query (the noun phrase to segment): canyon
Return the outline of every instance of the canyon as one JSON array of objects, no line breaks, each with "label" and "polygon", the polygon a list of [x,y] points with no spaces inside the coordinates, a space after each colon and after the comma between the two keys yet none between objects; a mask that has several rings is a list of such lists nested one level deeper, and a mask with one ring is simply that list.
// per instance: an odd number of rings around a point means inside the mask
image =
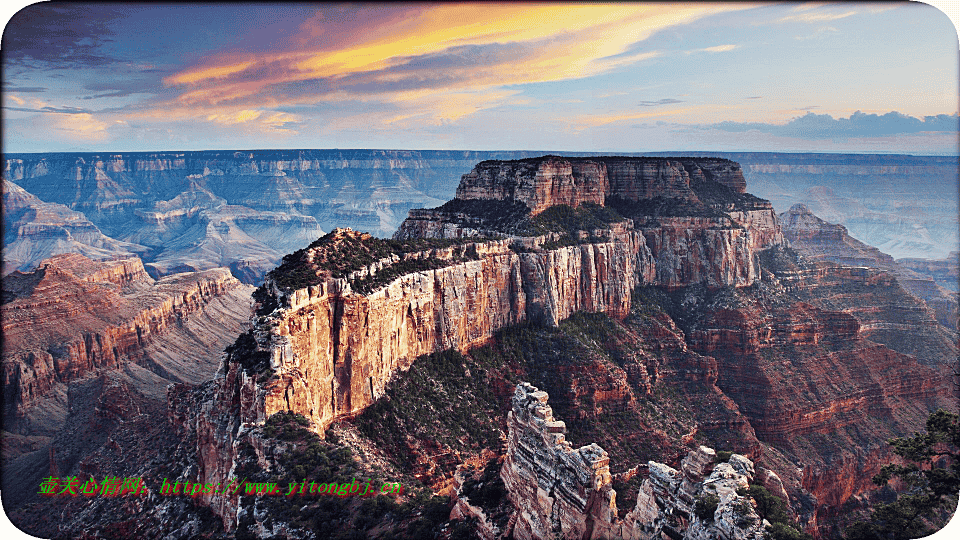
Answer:
[{"label": "canyon", "polygon": [[[530,320],[554,327],[575,311],[600,312],[621,320],[633,311],[631,290],[648,284],[669,295],[662,311],[681,327],[671,330],[717,374],[705,381],[728,397],[739,421],[701,424],[706,434],[731,442],[730,428],[747,423],[751,437],[733,443],[774,470],[782,471],[787,494],[801,506],[802,524],[809,530],[827,533],[839,507],[871,490],[869,479],[889,452],[885,439],[920,425],[929,411],[952,404],[949,380],[940,359],[956,353],[956,342],[938,342],[924,352],[890,339],[887,347],[864,337],[879,327],[861,314],[829,304],[815,306],[786,291],[816,291],[832,279],[842,289],[858,282],[887,289],[876,296],[904,294],[889,275],[827,266],[808,273],[780,261],[785,245],[773,208],[761,201],[735,198],[742,186],[712,183],[722,196],[695,184],[686,164],[664,160],[657,169],[673,169],[667,177],[690,190],[687,199],[699,216],[674,216],[676,205],[657,207],[663,214],[639,223],[626,217],[586,236],[565,239],[576,245],[556,246],[558,236],[478,241],[494,231],[480,209],[488,201],[524,205],[534,221],[558,203],[588,211],[602,203],[643,193],[631,183],[610,183],[602,160],[548,157],[517,162],[483,163],[463,178],[456,212],[441,209],[412,212],[410,222],[401,226],[396,236],[460,239],[464,251],[473,251],[478,259],[400,276],[363,295],[351,291],[351,279],[383,271],[398,261],[382,259],[343,278],[330,278],[319,266],[308,267],[316,283],[291,291],[277,285],[279,275],[268,276],[263,289],[272,311],[261,318],[248,349],[227,359],[227,372],[205,418],[221,419],[199,429],[214,449],[203,450],[202,481],[216,482],[229,472],[236,425],[257,425],[280,410],[300,413],[324,431],[335,419],[352,419],[381,396],[397,372],[409,369],[415,356],[452,348],[466,351],[495,340],[498,329]],[[304,261],[332,259],[319,242],[305,251]],[[452,251],[409,254],[414,258],[451,258]],[[213,505],[232,516],[229,500],[210,500]],[[586,179],[601,187],[591,190],[572,189]],[[328,241],[357,236],[340,229]],[[244,355],[263,358],[252,371]],[[646,367],[648,388],[658,386]],[[642,363],[624,373],[640,375]],[[693,418],[715,415],[701,410]],[[774,257],[763,269],[762,258]]]},{"label": "canyon", "polygon": [[[284,258],[264,252],[230,267],[162,276],[192,266],[186,258],[165,266],[128,258],[102,263],[60,255],[32,273],[14,272],[4,279],[4,325],[12,307],[40,314],[54,290],[76,295],[80,313],[104,311],[100,300],[145,307],[147,291],[170,284],[197,283],[148,315],[120,310],[118,317],[143,324],[95,331],[67,349],[71,362],[57,361],[49,345],[18,355],[9,372],[23,452],[11,464],[32,479],[55,472],[115,470],[119,463],[137,473],[221,484],[243,472],[292,474],[289,457],[309,448],[347,448],[434,493],[446,493],[461,518],[474,517],[480,537],[605,537],[760,538],[764,524],[750,499],[736,491],[759,483],[788,502],[796,527],[823,538],[837,535],[848,513],[873,504],[870,477],[893,456],[885,440],[920,429],[929,411],[956,406],[948,372],[957,354],[956,340],[927,303],[910,295],[890,272],[895,262],[800,207],[778,217],[771,203],[746,193],[746,171],[727,158],[556,156],[480,162],[464,173],[454,199],[434,209],[412,210],[390,241],[341,227],[311,242],[320,220],[286,216],[288,235],[299,239]],[[316,505],[272,517],[270,502],[211,492],[189,502],[149,498],[135,503],[140,519],[107,500],[90,508],[112,508],[127,518],[97,522],[93,530],[141,530],[164,515],[180,515],[174,534],[309,536],[302,512],[320,512]],[[249,225],[241,216],[275,226],[266,209],[238,208],[214,186],[224,165],[143,208],[110,203],[43,203],[138,215],[161,225],[127,237],[131,245],[178,241],[162,234],[167,224],[206,212],[229,213],[238,229]],[[260,285],[249,329],[240,321],[192,357],[177,353],[160,362],[144,350],[216,298],[250,295],[237,278]],[[492,458],[504,495],[490,508],[468,494],[463,477],[468,461]],[[321,440],[275,438],[276,419],[294,414]],[[257,174],[274,171],[271,182],[317,169],[293,160],[279,168],[258,162]],[[31,398],[60,395],[54,422],[31,415]],[[696,502],[709,488],[720,496],[713,520],[695,515]],[[144,440],[170,442],[159,458],[135,465]],[[103,425],[110,436],[79,447],[67,439]],[[16,511],[25,522],[53,503],[32,498]],[[11,166],[11,177],[42,179],[35,167]],[[49,448],[30,444],[27,434],[46,426]],[[162,176],[183,164],[136,165]],[[412,534],[414,523],[383,516],[384,522]],[[166,431],[145,422],[150,413],[166,416]],[[61,531],[91,526],[71,517]],[[123,171],[129,165],[103,163],[103,171]],[[270,271],[253,260],[281,262]],[[555,420],[546,394],[563,419]]]},{"label": "canyon", "polygon": [[[94,259],[138,255],[154,277],[178,271],[228,267],[240,280],[257,285],[284,254],[303,247],[326,231],[348,226],[384,237],[392,235],[411,209],[438,206],[455,195],[461,177],[481,161],[529,158],[547,153],[525,151],[300,150],[107,153],[5,154],[3,172],[5,201],[13,194],[38,196],[29,212],[22,211],[23,203],[4,202],[4,272],[32,270],[42,259],[64,252],[81,252]],[[957,233],[956,157],[877,155],[683,152],[668,154],[646,154],[675,160],[708,157],[740,163],[738,182],[747,183],[751,193],[770,201],[779,213],[800,202],[828,221],[846,226],[853,236],[897,258],[942,259],[960,247]],[[679,196],[676,181],[652,176],[634,192],[619,190],[630,199],[640,193]],[[956,292],[956,278],[938,283]],[[609,169],[614,181],[628,170],[618,171]],[[554,155],[592,155],[555,151]],[[956,274],[955,256],[948,263]]]},{"label": "canyon", "polygon": [[249,322],[251,286],[241,284],[225,269],[179,274],[153,280],[136,257],[103,262],[94,261],[78,254],[61,254],[45,260],[41,268],[29,273],[14,272],[3,279],[3,326],[4,420],[5,460],[18,457],[16,441],[32,442],[24,450],[35,450],[39,440],[47,442],[59,431],[68,416],[67,389],[73,382],[96,377],[102,370],[163,381],[198,384],[213,377],[220,349],[233,342],[237,333]]}]

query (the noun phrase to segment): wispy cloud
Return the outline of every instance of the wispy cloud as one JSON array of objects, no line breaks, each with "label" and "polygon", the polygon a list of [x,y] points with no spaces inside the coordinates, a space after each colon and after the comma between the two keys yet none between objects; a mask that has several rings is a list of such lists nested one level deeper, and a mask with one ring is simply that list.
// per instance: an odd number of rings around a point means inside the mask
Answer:
[{"label": "wispy cloud", "polygon": [[581,129],[588,127],[593,127],[641,119],[671,116],[679,115],[694,110],[691,108],[669,110],[638,113],[625,113],[601,115],[581,115],[576,117],[576,128]]},{"label": "wispy cloud", "polygon": [[721,45],[697,49],[690,51],[686,51],[686,55],[702,52],[714,53],[723,52],[727,52],[739,48],[739,45],[731,44],[725,44]]},{"label": "wispy cloud", "polygon": [[846,18],[857,14],[857,11],[846,11],[841,13],[831,12],[805,13],[791,15],[778,19],[779,23],[791,22],[814,23],[821,23]]},{"label": "wispy cloud", "polygon": [[681,103],[684,101],[671,98],[667,98],[654,101],[640,101],[637,105],[644,107],[658,106],[662,105],[671,104]]},{"label": "wispy cloud", "polygon": [[[163,79],[167,87],[181,91],[173,102],[157,103],[201,110],[213,107],[232,107],[237,111],[263,107],[316,103],[333,99],[408,101],[411,95],[433,111],[425,116],[455,119],[495,105],[496,98],[512,95],[494,91],[505,86],[576,79],[599,74],[660,56],[658,51],[627,52],[631,47],[662,28],[687,23],[717,12],[750,7],[735,5],[681,5],[671,10],[640,4],[588,5],[468,4],[374,9],[368,6],[350,14],[331,34],[327,11],[303,23],[284,50],[252,55],[242,50],[224,51]],[[717,52],[734,46],[717,46]],[[453,102],[453,108],[439,111]]]}]

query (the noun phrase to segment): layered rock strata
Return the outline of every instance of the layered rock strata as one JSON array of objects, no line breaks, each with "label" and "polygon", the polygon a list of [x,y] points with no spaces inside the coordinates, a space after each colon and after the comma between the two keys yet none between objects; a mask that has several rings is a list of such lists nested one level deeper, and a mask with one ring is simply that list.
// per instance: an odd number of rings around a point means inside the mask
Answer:
[{"label": "layered rock strata", "polygon": [[[618,517],[616,493],[612,488],[608,454],[594,443],[575,450],[565,438],[566,425],[553,417],[547,394],[525,382],[517,386],[508,417],[507,451],[501,475],[517,514],[513,521],[513,536],[522,540],[549,538],[591,539],[615,537],[627,539],[652,540],[666,536],[677,539],[725,538],[730,539],[761,539],[764,534],[764,523],[759,517],[750,499],[737,494],[737,488],[746,488],[754,476],[754,464],[744,456],[733,454],[726,463],[716,464],[715,450],[701,446],[691,452],[683,459],[680,472],[661,463],[651,461],[647,464],[648,476],[643,482],[634,508],[622,520]],[[694,511],[698,500],[709,495],[716,496],[719,501],[713,514],[702,519]]]},{"label": "layered rock strata", "polygon": [[[655,198],[684,200],[702,204],[690,185],[719,185],[719,189],[742,194],[746,186],[738,164],[720,159],[690,159],[682,161],[646,158],[565,158],[547,156],[527,160],[482,162],[462,178],[457,194],[458,201],[497,201],[526,205],[531,217],[554,205],[564,204],[573,207],[588,203],[604,205],[610,197],[629,203]],[[743,203],[720,203],[710,199],[707,204],[715,211],[710,216],[662,215],[640,224],[628,219],[623,226],[642,231],[655,261],[658,285],[673,288],[704,282],[713,287],[750,285],[758,276],[755,255],[760,249],[784,243],[777,216],[768,202],[756,199]],[[496,233],[483,217],[441,209],[412,210],[394,238],[460,238]]]},{"label": "layered rock strata", "polygon": [[[957,256],[943,260],[900,259],[896,261],[890,256],[851,237],[844,226],[829,223],[817,217],[805,205],[799,204],[780,215],[785,237],[790,241],[791,246],[811,259],[828,261],[848,266],[865,266],[882,270],[895,276],[897,285],[923,301],[931,311],[930,315],[920,313],[917,303],[901,295],[892,302],[903,310],[915,311],[914,321],[898,320],[865,322],[865,327],[880,328],[920,328],[929,333],[934,325],[933,318],[947,329],[955,331],[957,326],[958,300],[955,292],[957,285]],[[882,343],[889,344],[896,341],[883,339]],[[884,310],[873,309],[876,314]],[[887,287],[898,287],[890,283]]]},{"label": "layered rock strata", "polygon": [[15,270],[31,271],[41,260],[64,253],[77,253],[94,260],[103,260],[133,257],[147,252],[149,248],[135,243],[119,241],[103,234],[99,228],[82,214],[61,204],[45,202],[8,180],[3,181],[3,215],[4,253],[1,274],[6,275]]},{"label": "layered rock strata", "polygon": [[[450,348],[462,350],[488,339],[500,328],[531,320],[554,325],[576,311],[604,312],[621,318],[629,312],[631,292],[635,286],[653,280],[651,257],[642,236],[630,230],[604,243],[575,245],[550,251],[539,250],[519,253],[512,250],[509,239],[462,246],[476,251],[479,259],[438,269],[406,274],[364,296],[351,290],[351,279],[371,272],[370,268],[344,278],[329,278],[317,285],[293,291],[282,291],[270,280],[266,286],[280,306],[257,322],[257,346],[269,354],[273,378],[262,386],[260,400],[249,421],[261,421],[279,409],[300,412],[324,429],[336,418],[354,414],[375,401],[395,372],[406,370],[417,356]],[[452,257],[452,248],[409,256]],[[388,260],[370,266],[387,266]],[[531,238],[531,247],[542,240]]]},{"label": "layered rock strata", "polygon": [[835,268],[818,278],[819,266],[802,277],[776,274],[792,293],[787,294],[765,285],[752,292],[739,291],[727,298],[702,299],[698,304],[696,319],[687,326],[688,342],[693,350],[716,358],[719,374],[717,385],[736,402],[762,442],[772,446],[801,468],[792,480],[791,494],[799,494],[798,487],[816,497],[816,507],[804,517],[809,528],[824,527],[844,503],[875,488],[870,480],[883,464],[894,458],[886,440],[921,429],[929,412],[939,407],[950,408],[956,405],[947,377],[912,357],[864,338],[877,335],[864,329],[858,310],[837,310],[838,295],[812,292],[818,279],[840,279],[836,291],[846,291],[848,306],[871,305],[870,294],[860,294],[855,280],[866,280],[874,295],[890,284],[890,275],[866,269]]},{"label": "layered rock strata", "polygon": [[49,434],[57,428],[65,412],[60,405],[65,385],[100,368],[119,369],[127,362],[138,363],[171,381],[200,383],[214,374],[219,350],[232,341],[250,316],[250,286],[243,286],[224,269],[170,276],[155,281],[146,273],[139,259],[134,258],[100,263],[72,253],[50,258],[39,270],[25,274],[15,272],[4,279],[3,326],[3,356],[6,428],[26,435],[38,433]]},{"label": "layered rock strata", "polygon": [[617,196],[634,201],[659,197],[692,199],[696,197],[690,187],[691,179],[716,182],[741,193],[745,192],[746,184],[738,164],[722,159],[705,158],[681,160],[662,158],[599,157],[595,158],[564,158],[556,156],[510,161],[486,161],[479,164],[469,173],[463,176],[456,195],[456,199],[488,199],[523,202],[535,215],[554,205],[564,204],[575,207],[584,203],[604,204],[607,197]]}]

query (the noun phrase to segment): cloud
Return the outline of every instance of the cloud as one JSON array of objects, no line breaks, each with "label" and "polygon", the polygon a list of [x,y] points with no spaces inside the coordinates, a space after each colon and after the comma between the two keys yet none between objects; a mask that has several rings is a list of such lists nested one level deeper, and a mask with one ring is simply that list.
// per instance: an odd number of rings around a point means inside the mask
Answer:
[{"label": "cloud", "polygon": [[[71,114],[89,114],[91,110],[73,107],[61,107],[43,106],[38,108],[16,107],[12,107],[4,106],[3,109],[23,112],[46,113]],[[19,104],[24,104],[24,101],[14,96],[9,97]]]},{"label": "cloud", "polygon": [[152,104],[156,107],[206,109],[213,107],[233,107],[236,111],[350,99],[389,101],[403,95],[434,96],[436,100],[422,99],[431,117],[461,118],[460,113],[494,106],[485,99],[480,106],[469,105],[448,114],[438,108],[450,96],[497,95],[491,91],[513,85],[575,79],[597,75],[661,55],[658,51],[636,51],[633,46],[662,28],[690,22],[713,13],[750,7],[737,5],[682,5],[673,11],[640,4],[588,5],[544,5],[522,4],[495,4],[364,6],[355,9],[327,6],[305,22],[286,40],[285,48],[255,53],[241,47],[221,51],[162,79],[169,90],[179,91],[177,98]]},{"label": "cloud", "polygon": [[43,87],[22,87],[7,83],[3,83],[3,90],[6,92],[38,93],[46,92],[47,88]]},{"label": "cloud", "polygon": [[671,104],[681,103],[684,101],[671,98],[667,98],[654,101],[641,101],[637,104],[643,107],[658,106],[662,105]]},{"label": "cloud", "polygon": [[846,11],[841,13],[832,13],[828,12],[814,13],[803,13],[784,17],[776,21],[781,23],[788,22],[819,23],[841,19],[857,14],[857,11]]},{"label": "cloud", "polygon": [[697,49],[690,51],[688,51],[684,54],[690,55],[699,52],[707,52],[712,53],[725,52],[733,50],[740,46],[733,44],[724,44],[726,45],[721,45],[703,48]]},{"label": "cloud", "polygon": [[816,114],[811,112],[796,118],[785,124],[722,122],[704,127],[730,132],[742,132],[757,131],[785,137],[793,137],[805,139],[819,139],[865,137],[875,137],[933,132],[957,133],[960,129],[960,118],[956,115],[948,115],[926,116],[922,119],[909,116],[894,111],[881,115],[864,113],[857,111],[848,118],[834,118],[828,114]]},{"label": "cloud", "polygon": [[839,33],[839,30],[833,27],[820,27],[812,34],[801,36],[796,36],[794,39],[801,41],[812,39],[822,38],[829,34],[835,34]]},{"label": "cloud", "polygon": [[122,6],[55,3],[57,4],[39,3],[31,5],[16,13],[6,26],[3,37],[4,64],[35,68],[68,68],[102,66],[113,63],[115,59],[103,52],[102,46],[111,40],[113,33],[110,24],[127,10]]},{"label": "cloud", "polygon": [[692,108],[670,110],[639,113],[631,113],[627,112],[619,114],[599,115],[581,115],[575,118],[575,124],[571,126],[574,130],[581,130],[587,127],[593,127],[633,120],[656,117],[677,115],[694,110]]}]

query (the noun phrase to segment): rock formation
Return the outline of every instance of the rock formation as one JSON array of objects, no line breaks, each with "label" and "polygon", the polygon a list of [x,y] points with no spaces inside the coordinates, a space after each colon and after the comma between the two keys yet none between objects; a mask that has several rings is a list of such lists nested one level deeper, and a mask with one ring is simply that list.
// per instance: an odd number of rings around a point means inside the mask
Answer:
[{"label": "rock formation", "polygon": [[[662,538],[661,534],[678,539],[726,538],[731,539],[760,539],[764,536],[763,524],[749,498],[738,494],[737,488],[747,488],[754,475],[754,464],[744,456],[733,454],[728,462],[717,464],[715,450],[702,446],[690,452],[683,460],[680,472],[654,460],[647,464],[648,476],[644,481],[634,508],[623,520],[618,518],[616,492],[612,489],[608,454],[594,443],[575,450],[565,439],[565,423],[553,417],[547,394],[525,382],[517,386],[508,417],[508,446],[501,474],[517,513],[512,534],[522,540],[551,538],[590,539],[615,537],[627,539],[650,540]],[[695,511],[697,501],[710,494],[718,498],[714,514],[701,518]]]},{"label": "rock formation", "polygon": [[3,279],[3,363],[5,399],[4,429],[26,435],[51,435],[61,424],[66,413],[62,396],[67,384],[100,369],[122,369],[126,362],[136,363],[171,381],[197,383],[207,380],[215,372],[220,349],[232,341],[250,316],[250,287],[242,285],[224,269],[173,275],[155,281],[147,274],[138,258],[96,262],[77,254],[66,254],[47,259],[39,269],[30,273],[15,272]]},{"label": "rock formation", "polygon": [[483,161],[462,178],[456,194],[457,200],[486,199],[523,202],[534,215],[554,205],[564,204],[575,207],[584,203],[605,204],[607,196],[615,196],[634,201],[658,197],[696,198],[690,186],[692,177],[696,180],[717,182],[739,193],[744,193],[746,185],[738,164],[722,159],[698,159],[676,160],[657,158],[602,157],[592,158],[564,158],[557,155],[513,161]]},{"label": "rock formation", "polygon": [[[257,322],[257,348],[269,355],[274,378],[262,387],[253,421],[261,421],[278,410],[300,411],[324,430],[335,418],[352,415],[374,401],[393,374],[406,369],[417,356],[449,348],[464,349],[489,338],[499,328],[531,320],[554,324],[577,311],[604,312],[619,318],[629,313],[631,291],[639,284],[655,283],[668,288],[703,282],[713,287],[750,285],[757,277],[755,246],[750,229],[739,226],[716,230],[717,219],[663,218],[658,226],[636,231],[629,219],[611,226],[605,231],[594,231],[595,242],[543,250],[554,236],[467,243],[459,249],[476,253],[478,259],[437,269],[405,274],[364,295],[351,290],[352,279],[382,272],[397,260],[383,259],[344,278],[317,278],[317,284],[293,290],[280,287],[276,278],[268,279],[263,289],[277,307]],[[559,171],[572,170],[570,160],[548,158],[499,164],[504,172],[495,174],[489,161],[478,166],[490,183],[499,178],[505,185],[487,188],[485,193],[514,191],[514,183],[538,179],[537,193],[563,193]],[[773,216],[771,221],[759,219],[751,224],[772,241],[781,241]],[[451,259],[453,249],[406,254],[403,259]],[[464,176],[461,193],[480,195],[473,173]],[[316,246],[303,254],[306,266],[315,266],[321,257]],[[606,164],[590,162],[578,167],[577,171],[604,172]],[[333,238],[348,237],[351,242],[363,240],[357,232],[337,231]],[[584,177],[580,181],[604,184],[602,177]],[[735,166],[723,162],[723,171],[737,170]],[[629,185],[627,179],[620,177],[617,185]],[[772,233],[764,229],[769,222],[774,228]],[[647,182],[638,178],[631,186]]]},{"label": "rock formation", "polygon": [[[510,240],[465,244],[464,250],[475,250],[479,259],[437,269],[405,274],[366,295],[353,292],[350,282],[355,276],[327,279],[317,285],[292,291],[280,290],[272,279],[264,286],[278,302],[278,308],[257,320],[257,347],[269,354],[273,379],[260,387],[259,410],[251,420],[261,420],[278,410],[296,410],[324,429],[337,417],[349,416],[371,404],[396,372],[407,369],[417,356],[449,348],[462,350],[489,339],[500,328],[530,320],[555,324],[576,311],[601,311],[624,317],[629,310],[630,294],[635,286],[653,280],[650,258],[642,236],[631,230],[604,243],[569,246],[550,251],[514,252]],[[452,248],[412,254],[408,257],[452,258]],[[359,238],[361,234],[339,229],[334,235]],[[545,239],[530,239],[531,247]]]},{"label": "rock formation", "polygon": [[[496,330],[530,320],[554,325],[576,311],[602,312],[620,319],[630,312],[634,287],[648,284],[678,299],[673,316],[684,331],[669,328],[671,321],[649,320],[644,327],[685,340],[697,354],[675,353],[674,378],[691,377],[716,385],[732,403],[710,400],[704,432],[749,433],[751,458],[766,454],[778,470],[790,473],[779,485],[808,506],[805,525],[815,531],[827,505],[835,507],[865,489],[871,472],[857,466],[867,454],[875,463],[889,455],[884,439],[919,425],[925,412],[947,402],[945,381],[910,357],[862,339],[863,325],[854,314],[796,299],[820,271],[760,264],[784,242],[771,206],[710,178],[706,168],[683,165],[684,174],[658,175],[660,184],[671,178],[678,190],[689,188],[689,198],[628,199],[643,190],[614,191],[613,186],[631,185],[622,178],[613,183],[601,173],[611,162],[553,158],[483,165],[464,177],[460,200],[446,209],[414,212],[395,240],[415,242],[418,235],[451,239],[447,246],[395,253],[350,270],[329,266],[356,251],[328,252],[329,246],[362,246],[372,238],[342,229],[288,257],[258,291],[259,314],[252,331],[229,350],[215,386],[209,389],[197,421],[200,481],[218,483],[228,478],[236,466],[237,446],[248,430],[284,410],[304,414],[321,433],[336,419],[353,417],[381,396],[388,381],[420,355],[451,348],[464,350],[489,340]],[[592,447],[586,451],[553,448],[518,468],[508,460],[504,470],[517,472],[514,487],[538,501],[515,526],[519,537],[535,537],[558,528],[587,536],[613,534],[642,538],[663,526],[694,539],[714,534],[756,536],[763,528],[735,497],[721,496],[715,520],[690,518],[690,498],[705,484],[731,491],[753,473],[740,461],[712,472],[681,466],[691,485],[676,491],[650,484],[646,495],[687,501],[666,514],[627,528],[617,514],[614,493],[601,489],[604,458]],[[527,224],[547,223],[557,215],[596,215],[600,201],[621,213],[620,217],[590,230],[554,230],[538,236],[509,234]],[[229,527],[238,506],[229,496],[214,494],[204,498]],[[654,387],[656,362],[624,368],[623,375]],[[515,222],[505,224],[482,209],[517,209]],[[839,273],[877,285],[885,279],[842,267]],[[588,177],[601,185],[581,200],[576,194]],[[565,214],[539,206],[558,201],[571,211]],[[574,456],[589,467],[572,476],[563,470],[578,471]],[[843,477],[831,482],[826,474],[838,467]],[[854,367],[866,360],[871,368],[857,375]],[[610,403],[630,397],[610,391]],[[816,367],[824,363],[833,366],[828,374]],[[822,437],[839,436],[838,442],[824,443]],[[550,459],[568,469],[548,468]],[[519,444],[513,460],[525,452]]]},{"label": "rock formation", "polygon": [[102,260],[123,257],[133,257],[148,251],[147,247],[134,243],[119,241],[105,235],[81,213],[60,204],[44,202],[12,182],[3,180],[3,224],[4,250],[2,275],[6,275],[15,270],[32,271],[41,260],[64,253],[76,253],[95,260]]},{"label": "rock formation", "polygon": [[[806,524],[819,526],[835,516],[839,506],[852,497],[874,489],[871,479],[892,456],[886,440],[918,429],[932,410],[955,405],[948,370],[929,359],[955,354],[955,343],[937,340],[937,334],[924,335],[918,326],[904,325],[903,336],[913,332],[917,336],[908,342],[902,337],[884,346],[877,319],[911,316],[910,302],[919,302],[903,292],[890,275],[873,269],[826,266],[821,263],[802,270],[787,271],[783,267],[767,266],[774,285],[697,297],[692,294],[685,301],[697,309],[683,324],[691,349],[715,358],[718,364],[718,386],[736,402],[762,441],[773,446],[802,467],[800,475],[787,469],[783,479],[815,496],[819,505]],[[913,357],[903,353],[926,351]]]},{"label": "rock formation", "polygon": [[865,244],[850,236],[846,227],[841,225],[828,223],[815,215],[804,204],[796,204],[787,211],[779,215],[785,237],[792,247],[799,250],[810,258],[827,260],[848,266],[868,266],[890,270],[895,266],[894,259],[876,248]]},{"label": "rock formation", "polygon": [[[785,236],[794,248],[811,259],[849,266],[871,267],[852,270],[842,270],[826,265],[815,273],[819,277],[807,281],[800,295],[814,302],[830,299],[825,305],[855,314],[860,321],[864,336],[904,353],[913,354],[929,365],[951,364],[956,357],[954,332],[956,328],[958,304],[956,294],[938,285],[934,280],[939,278],[949,282],[950,272],[956,273],[955,260],[903,263],[851,237],[844,226],[827,223],[816,216],[803,205],[796,205],[780,216]],[[939,268],[940,272],[931,272],[931,268]]]}]

